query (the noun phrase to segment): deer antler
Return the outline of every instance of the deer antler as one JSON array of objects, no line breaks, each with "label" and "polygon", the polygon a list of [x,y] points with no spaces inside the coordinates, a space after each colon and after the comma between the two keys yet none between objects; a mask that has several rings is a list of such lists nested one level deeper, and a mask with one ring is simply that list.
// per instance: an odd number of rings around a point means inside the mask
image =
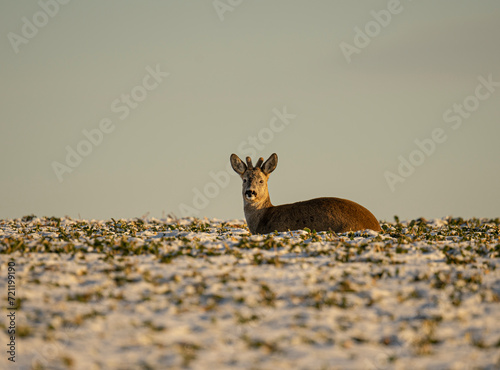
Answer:
[{"label": "deer antler", "polygon": [[247,166],[248,170],[249,169],[253,168],[252,162],[250,157],[248,155],[246,158]]},{"label": "deer antler", "polygon": [[260,157],[257,162],[255,166],[256,168],[260,168],[264,160],[262,157]]}]

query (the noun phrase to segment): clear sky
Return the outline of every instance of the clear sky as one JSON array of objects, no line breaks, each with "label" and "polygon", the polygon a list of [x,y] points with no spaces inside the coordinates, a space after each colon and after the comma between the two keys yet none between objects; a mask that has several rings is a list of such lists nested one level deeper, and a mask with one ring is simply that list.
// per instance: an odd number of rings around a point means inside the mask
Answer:
[{"label": "clear sky", "polygon": [[268,182],[272,202],[278,205],[327,195],[351,199],[370,209],[379,219],[456,216],[500,217],[500,1],[297,1],[289,0],[151,1],[43,0],[0,2],[1,67],[0,72],[0,218],[13,218],[25,215],[79,217],[89,219],[172,215],[244,219],[240,180],[228,167],[230,153],[267,157],[276,151],[280,163]]}]

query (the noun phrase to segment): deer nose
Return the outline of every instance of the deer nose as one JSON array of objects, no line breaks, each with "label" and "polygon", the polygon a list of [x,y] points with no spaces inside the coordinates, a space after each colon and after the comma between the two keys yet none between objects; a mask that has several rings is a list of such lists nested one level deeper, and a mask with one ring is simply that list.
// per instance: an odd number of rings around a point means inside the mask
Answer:
[{"label": "deer nose", "polygon": [[258,194],[255,191],[251,190],[247,190],[245,193],[245,195],[248,197],[255,196]]}]

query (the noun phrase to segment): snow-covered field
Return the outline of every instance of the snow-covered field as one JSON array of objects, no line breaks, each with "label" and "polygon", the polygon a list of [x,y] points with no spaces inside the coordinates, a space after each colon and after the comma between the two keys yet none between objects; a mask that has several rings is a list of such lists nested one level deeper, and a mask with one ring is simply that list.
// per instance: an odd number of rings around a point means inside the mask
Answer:
[{"label": "snow-covered field", "polygon": [[[369,231],[336,235],[306,230],[251,237],[243,221],[151,219],[91,221],[29,217],[0,221],[1,294],[3,311],[0,336],[2,346],[0,368],[93,369],[142,369],[173,368],[214,369],[232,368],[279,369],[447,369],[500,368],[500,247],[499,220],[465,220],[454,218],[385,223],[381,234]],[[16,312],[16,364],[8,362],[8,318],[7,282],[9,261],[15,272]]]}]

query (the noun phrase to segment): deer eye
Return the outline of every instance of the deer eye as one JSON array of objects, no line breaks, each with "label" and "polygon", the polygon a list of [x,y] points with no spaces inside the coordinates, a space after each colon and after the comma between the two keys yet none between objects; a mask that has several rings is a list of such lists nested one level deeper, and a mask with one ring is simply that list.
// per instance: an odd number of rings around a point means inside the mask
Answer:
[{"label": "deer eye", "polygon": [[243,183],[246,183],[248,181],[245,179],[243,179]]},{"label": "deer eye", "polygon": [[260,183],[263,183],[265,181],[261,180],[260,179]]}]

